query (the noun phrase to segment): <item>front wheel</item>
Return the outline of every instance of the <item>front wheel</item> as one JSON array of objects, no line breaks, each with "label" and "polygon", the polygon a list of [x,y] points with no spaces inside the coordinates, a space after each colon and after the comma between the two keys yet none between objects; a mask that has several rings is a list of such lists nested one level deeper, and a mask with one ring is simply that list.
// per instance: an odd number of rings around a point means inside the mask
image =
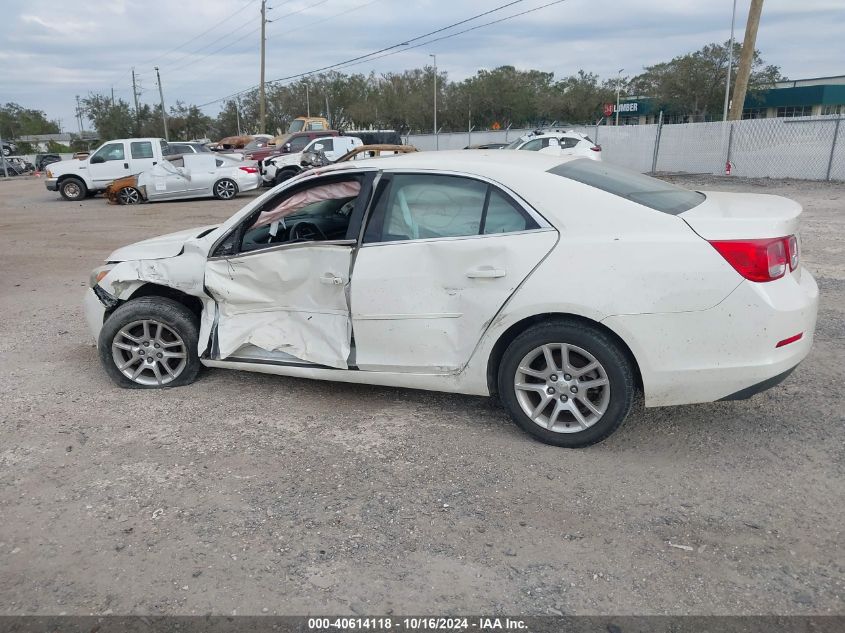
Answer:
[{"label": "front wheel", "polygon": [[601,330],[579,323],[556,322],[534,326],[517,336],[506,349],[499,366],[498,381],[499,396],[515,422],[524,430],[542,442],[562,447],[579,448],[596,443],[606,438],[620,426],[630,411],[635,393],[634,371],[631,362],[619,344]]},{"label": "front wheel", "polygon": [[59,191],[61,195],[65,200],[74,201],[80,200],[86,197],[88,192],[85,184],[77,178],[71,177],[63,181],[59,186]]},{"label": "front wheel", "polygon": [[117,308],[105,322],[99,336],[98,347],[101,361],[110,378],[121,387],[142,389],[183,386],[194,381],[200,369],[200,363],[197,353],[198,329],[196,316],[183,305],[171,299],[162,297],[143,297],[128,302]]},{"label": "front wheel", "polygon": [[215,197],[222,200],[228,200],[234,198],[238,192],[237,184],[231,179],[226,178],[218,181],[214,184],[213,191],[214,198]]}]

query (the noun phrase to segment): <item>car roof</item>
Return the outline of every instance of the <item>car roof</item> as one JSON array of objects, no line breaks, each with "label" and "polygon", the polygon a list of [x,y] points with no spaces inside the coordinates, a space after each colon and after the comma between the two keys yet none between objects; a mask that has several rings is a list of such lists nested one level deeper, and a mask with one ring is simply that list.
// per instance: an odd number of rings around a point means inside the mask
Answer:
[{"label": "car roof", "polygon": [[332,171],[375,167],[385,171],[410,169],[414,170],[451,171],[490,178],[504,182],[511,182],[517,179],[520,173],[535,174],[546,171],[565,162],[580,159],[574,156],[559,156],[529,152],[502,150],[477,150],[473,152],[467,152],[463,150],[451,150],[447,151],[423,151],[336,164],[317,170],[321,173]]}]

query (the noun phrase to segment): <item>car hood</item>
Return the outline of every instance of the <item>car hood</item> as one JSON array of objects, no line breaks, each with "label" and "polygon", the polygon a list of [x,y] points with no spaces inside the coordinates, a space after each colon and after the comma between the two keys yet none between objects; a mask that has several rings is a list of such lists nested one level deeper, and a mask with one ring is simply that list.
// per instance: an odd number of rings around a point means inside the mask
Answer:
[{"label": "car hood", "polygon": [[114,251],[108,258],[108,262],[115,262],[139,260],[160,259],[174,257],[181,253],[186,242],[204,235],[215,229],[219,225],[209,225],[209,226],[194,228],[176,232],[152,238],[122,247]]},{"label": "car hood", "polygon": [[50,163],[47,167],[51,172],[54,177],[70,173],[77,173],[82,166],[87,166],[87,159],[82,160],[76,159],[71,159],[69,160],[62,160]]}]

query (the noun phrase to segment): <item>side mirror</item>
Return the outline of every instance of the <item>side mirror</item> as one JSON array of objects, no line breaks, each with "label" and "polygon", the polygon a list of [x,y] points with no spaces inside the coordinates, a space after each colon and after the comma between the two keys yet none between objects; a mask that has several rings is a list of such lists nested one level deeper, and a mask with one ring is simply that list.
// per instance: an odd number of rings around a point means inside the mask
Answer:
[{"label": "side mirror", "polygon": [[283,147],[283,151],[288,152],[292,151],[291,150],[291,144],[289,143],[285,143],[285,144]]},{"label": "side mirror", "polygon": [[99,155],[94,155],[96,156],[91,157],[90,162],[92,164],[98,164],[106,162],[104,157]]}]

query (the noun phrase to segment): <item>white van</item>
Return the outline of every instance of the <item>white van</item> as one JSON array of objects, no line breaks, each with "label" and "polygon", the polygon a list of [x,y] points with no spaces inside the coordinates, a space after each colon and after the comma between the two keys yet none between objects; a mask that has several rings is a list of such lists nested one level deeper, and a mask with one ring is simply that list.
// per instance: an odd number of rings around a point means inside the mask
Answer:
[{"label": "white van", "polygon": [[86,158],[62,161],[51,164],[47,167],[45,185],[48,190],[58,191],[65,200],[79,200],[89,194],[106,189],[112,181],[126,176],[135,175],[150,169],[164,159],[169,152],[167,142],[160,138],[130,138],[109,141],[100,146]]},{"label": "white van", "polygon": [[288,153],[270,157],[258,163],[266,187],[278,184],[300,173],[303,169],[301,163],[303,155],[309,152],[322,151],[331,163],[353,149],[364,144],[360,138],[348,136],[328,136],[314,139],[298,153]]}]

